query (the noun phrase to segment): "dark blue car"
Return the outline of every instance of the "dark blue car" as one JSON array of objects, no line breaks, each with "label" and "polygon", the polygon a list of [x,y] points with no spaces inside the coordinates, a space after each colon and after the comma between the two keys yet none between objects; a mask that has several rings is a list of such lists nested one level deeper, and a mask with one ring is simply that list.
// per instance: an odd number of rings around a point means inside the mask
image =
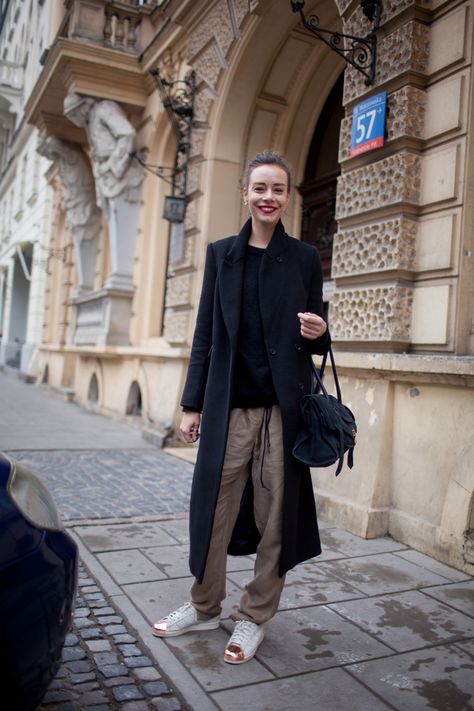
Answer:
[{"label": "dark blue car", "polygon": [[29,469],[0,452],[0,705],[9,711],[30,711],[38,705],[58,669],[65,637],[70,627],[75,598],[77,575],[77,546],[64,530],[50,493],[42,482]]}]

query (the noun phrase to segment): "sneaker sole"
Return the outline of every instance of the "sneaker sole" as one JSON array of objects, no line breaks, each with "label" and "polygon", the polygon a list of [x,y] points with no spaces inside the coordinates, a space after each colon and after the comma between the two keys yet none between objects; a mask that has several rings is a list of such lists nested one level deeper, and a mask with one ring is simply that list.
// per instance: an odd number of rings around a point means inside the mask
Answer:
[{"label": "sneaker sole", "polygon": [[157,637],[170,637],[179,636],[186,633],[191,632],[206,631],[213,630],[218,628],[220,623],[220,618],[216,620],[203,621],[198,624],[193,625],[182,629],[181,630],[161,632],[152,628],[152,634]]}]

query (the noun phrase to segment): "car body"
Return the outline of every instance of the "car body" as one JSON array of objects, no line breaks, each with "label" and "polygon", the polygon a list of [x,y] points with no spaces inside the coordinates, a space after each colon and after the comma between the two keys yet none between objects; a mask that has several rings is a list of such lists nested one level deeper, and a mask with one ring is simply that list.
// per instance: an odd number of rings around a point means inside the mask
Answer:
[{"label": "car body", "polygon": [[63,645],[71,623],[76,593],[78,556],[76,544],[64,529],[49,491],[39,478],[22,464],[0,452],[0,695],[2,707],[12,711],[30,711],[39,704],[59,667]]}]

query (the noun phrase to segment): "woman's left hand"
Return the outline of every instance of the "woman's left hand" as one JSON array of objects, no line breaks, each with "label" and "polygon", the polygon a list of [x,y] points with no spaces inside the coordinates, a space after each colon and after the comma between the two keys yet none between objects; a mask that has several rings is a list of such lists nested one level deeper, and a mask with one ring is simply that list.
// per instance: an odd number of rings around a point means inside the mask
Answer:
[{"label": "woman's left hand", "polygon": [[327,329],[327,324],[323,318],[314,313],[308,312],[299,312],[297,315],[300,321],[300,331],[302,336],[310,340],[314,340],[324,335]]}]

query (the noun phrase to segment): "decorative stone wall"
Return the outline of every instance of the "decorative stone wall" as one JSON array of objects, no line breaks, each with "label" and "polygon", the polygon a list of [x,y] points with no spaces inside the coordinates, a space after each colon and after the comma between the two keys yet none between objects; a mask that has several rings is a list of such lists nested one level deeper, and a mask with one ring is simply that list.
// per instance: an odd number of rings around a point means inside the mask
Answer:
[{"label": "decorative stone wall", "polygon": [[165,309],[164,326],[164,331],[166,339],[170,344],[174,345],[181,344],[186,341],[188,335],[190,315],[191,313],[189,309],[176,311],[172,308]]},{"label": "decorative stone wall", "polygon": [[330,311],[329,316],[331,327],[331,335],[335,341],[363,341],[408,343],[410,339],[411,309],[413,298],[413,288],[396,285],[339,290],[335,292],[330,303]]},{"label": "decorative stone wall", "polygon": [[403,217],[398,217],[393,219],[341,231],[334,235],[333,249],[332,278],[338,278],[373,272],[380,272],[396,270],[414,271],[416,251],[417,222]]},{"label": "decorative stone wall", "polygon": [[[433,0],[383,0],[380,22],[381,26],[400,15],[409,8],[416,8],[429,9]],[[365,16],[361,10],[360,3],[357,3],[356,9],[344,22],[344,31],[355,36],[365,36],[372,29],[372,24]],[[351,4],[347,1],[345,9]]]},{"label": "decorative stone wall", "polygon": [[207,124],[209,112],[215,97],[211,91],[201,88],[201,90],[196,94],[194,107],[195,113],[195,121],[201,124]]},{"label": "decorative stone wall", "polygon": [[[387,98],[386,143],[403,137],[413,139],[421,140],[423,136],[426,96],[425,91],[412,86],[406,86],[401,89],[389,94]],[[341,122],[339,161],[342,163],[349,160],[352,126],[352,114]]]},{"label": "decorative stone wall", "polygon": [[379,208],[400,203],[407,203],[418,204],[420,195],[421,158],[416,154],[405,152],[400,152],[382,160],[343,174],[338,180],[336,216],[338,220]]},{"label": "decorative stone wall", "polygon": [[[426,74],[429,58],[429,27],[418,22],[413,21],[395,29],[391,34],[384,37],[380,34],[377,52],[377,84],[382,84],[408,71],[420,74]],[[369,91],[370,87],[366,87],[364,76],[349,66],[346,71],[344,90],[344,104],[349,103]]]},{"label": "decorative stone wall", "polygon": [[193,199],[188,205],[186,210],[185,223],[185,229],[189,230],[193,229],[197,227],[197,201]]},{"label": "decorative stone wall", "polygon": [[349,6],[351,2],[351,0],[335,0],[340,14],[342,15],[346,10]]},{"label": "decorative stone wall", "polygon": [[166,298],[166,307],[183,306],[190,306],[190,296],[193,274],[188,273],[168,279]]}]

